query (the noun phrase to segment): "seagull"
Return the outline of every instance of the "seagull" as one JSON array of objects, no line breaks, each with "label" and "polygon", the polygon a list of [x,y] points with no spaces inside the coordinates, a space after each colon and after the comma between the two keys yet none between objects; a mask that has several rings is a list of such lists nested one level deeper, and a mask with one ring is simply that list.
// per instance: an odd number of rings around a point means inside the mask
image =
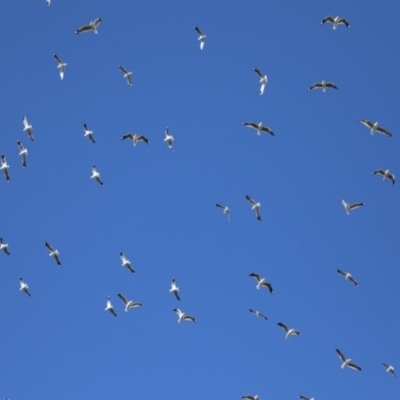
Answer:
[{"label": "seagull", "polygon": [[53,257],[57,265],[61,266],[61,263],[58,256],[59,256],[59,254],[58,250],[54,249],[48,242],[44,242],[44,243],[46,247],[50,252],[49,256]]},{"label": "seagull", "polygon": [[379,174],[383,176],[383,180],[388,179],[390,179],[392,182],[394,186],[395,184],[395,176],[392,174],[391,174],[389,170],[387,170],[385,171],[380,169],[373,172],[372,175]]},{"label": "seagull", "polygon": [[338,16],[334,18],[332,16],[328,16],[322,20],[321,24],[326,24],[324,23],[329,22],[333,24],[333,29],[336,29],[338,25],[343,24],[348,28],[351,26],[345,18],[339,18],[339,16]]},{"label": "seagull", "polygon": [[292,335],[300,335],[300,333],[299,331],[292,328],[293,329],[289,329],[288,326],[280,322],[278,322],[277,325],[281,327],[285,330],[286,334],[285,339],[287,339]]},{"label": "seagull", "polygon": [[258,274],[256,273],[250,273],[249,276],[254,277],[257,281],[258,282],[256,288],[259,289],[262,287],[264,287],[268,288],[271,294],[273,293],[273,289],[271,283],[268,282]]},{"label": "seagull", "polygon": [[127,300],[126,297],[119,293],[117,293],[118,297],[122,300],[125,305],[125,312],[129,311],[129,309],[137,307],[143,306],[143,304],[144,303],[134,302],[131,300]]},{"label": "seagull", "polygon": [[263,319],[265,320],[269,319],[267,317],[258,311],[250,309],[249,310],[249,311],[258,317]]},{"label": "seagull", "polygon": [[30,139],[30,140],[34,141],[34,137],[32,133],[32,125],[29,124],[27,119],[25,115],[23,118],[23,123],[24,127],[23,131],[26,131]]},{"label": "seagull", "polygon": [[333,84],[333,83],[322,80],[319,84],[319,82],[312,85],[308,90],[310,91],[315,89],[319,89],[319,88],[323,90],[325,93],[327,88],[332,88],[338,90],[339,90],[338,87]]},{"label": "seagull", "polygon": [[336,351],[339,357],[342,361],[343,363],[341,366],[342,369],[346,367],[346,366],[352,369],[360,371],[362,370],[360,367],[355,364],[351,362],[351,359],[346,359],[345,355],[339,350],[337,348]]},{"label": "seagull", "polygon": [[8,252],[8,247],[9,245],[3,242],[3,238],[0,238],[0,250],[4,252],[6,255],[10,255],[9,250]]},{"label": "seagull", "polygon": [[372,135],[376,132],[382,133],[383,134],[389,137],[392,137],[392,134],[383,128],[378,125],[378,122],[373,123],[373,122],[366,120],[361,119],[361,120],[358,121],[360,122],[366,126],[371,129],[370,134]]},{"label": "seagull", "polygon": [[257,135],[261,135],[262,130],[263,131],[268,133],[272,135],[272,136],[276,136],[275,135],[272,130],[268,127],[263,125],[261,121],[259,124],[257,124],[253,122],[244,122],[246,123],[242,123],[242,125],[248,127],[253,128],[257,130]]},{"label": "seagull", "polygon": [[132,140],[133,146],[136,146],[137,143],[141,141],[143,141],[147,144],[149,144],[150,143],[148,139],[143,135],[138,135],[130,133],[128,133],[121,138],[121,140],[130,139]]},{"label": "seagull", "polygon": [[100,179],[100,174],[97,170],[95,164],[94,164],[92,168],[92,176],[89,178],[94,179],[101,185],[105,185],[104,184]]},{"label": "seagull", "polygon": [[166,141],[169,148],[169,149],[173,151],[173,144],[174,138],[169,132],[168,126],[165,131],[165,137],[164,141]]},{"label": "seagull", "polygon": [[354,285],[359,286],[359,283],[354,279],[350,273],[341,271],[340,269],[337,269],[337,272],[345,277],[346,280],[348,280],[354,284]]},{"label": "seagull", "polygon": [[365,203],[360,203],[348,204],[343,200],[341,198],[341,201],[343,205],[345,208],[347,215],[349,215],[351,210],[356,208],[361,207],[365,205]]},{"label": "seagull", "polygon": [[122,251],[119,254],[122,261],[122,266],[127,268],[130,272],[134,273],[136,272],[132,267],[130,261],[127,259],[126,258]]},{"label": "seagull", "polygon": [[172,310],[177,314],[179,318],[178,319],[178,323],[182,323],[180,322],[187,320],[192,322],[196,322],[196,320],[193,316],[187,315],[180,310],[181,309],[175,308]]},{"label": "seagull", "polygon": [[23,144],[19,141],[17,141],[18,146],[20,151],[19,155],[22,157],[22,164],[24,168],[25,168],[27,164],[26,159],[27,153],[28,155],[28,150],[24,148]]},{"label": "seagull", "polygon": [[246,199],[252,206],[252,210],[254,210],[256,214],[257,219],[260,221],[261,221],[261,217],[260,210],[261,205],[258,201],[257,204],[250,196],[246,195]]},{"label": "seagull", "polygon": [[299,395],[299,398],[303,400],[314,400],[314,398],[309,398],[303,395]]},{"label": "seagull", "polygon": [[242,396],[241,399],[254,400],[261,400],[258,395],[253,396],[251,395],[244,395],[246,396]]},{"label": "seagull", "polygon": [[261,88],[260,89],[260,94],[261,96],[264,92],[264,91],[266,84],[268,81],[267,75],[263,75],[259,69],[255,67],[254,66],[254,70],[256,74],[260,77]]},{"label": "seagull", "polygon": [[88,137],[89,139],[92,143],[96,143],[93,137],[93,131],[88,128],[86,123],[83,124],[84,130],[84,137]]},{"label": "seagull", "polygon": [[98,33],[97,28],[98,25],[102,22],[102,18],[98,18],[94,21],[90,21],[88,25],[84,25],[74,32],[77,34],[78,34],[90,31],[91,30],[93,30],[96,35]]},{"label": "seagull", "polygon": [[196,26],[194,28],[198,34],[199,36],[198,40],[200,41],[200,49],[202,50],[204,47],[206,35],[203,34],[200,29]]},{"label": "seagull", "polygon": [[3,153],[1,156],[1,165],[0,170],[3,170],[4,175],[7,181],[10,181],[9,171],[7,170],[11,167],[7,164],[5,156]]},{"label": "seagull", "polygon": [[386,369],[386,372],[391,373],[395,378],[396,376],[394,371],[394,367],[386,364],[384,363],[382,363]]},{"label": "seagull", "polygon": [[229,223],[230,221],[230,212],[228,207],[226,206],[221,205],[217,203],[215,205],[223,210],[223,213],[227,215],[228,219]]},{"label": "seagull", "polygon": [[122,65],[119,65],[119,69],[123,72],[124,76],[127,80],[128,86],[131,87],[132,87],[132,80],[131,75],[132,77],[132,72],[128,72]]},{"label": "seagull", "polygon": [[171,289],[168,291],[172,292],[177,299],[178,300],[180,300],[179,293],[179,289],[176,285],[176,281],[175,278],[173,278],[171,284]]},{"label": "seagull", "polygon": [[18,290],[25,292],[30,298],[31,296],[31,295],[29,291],[28,290],[28,286],[23,280],[21,276],[19,277],[20,285],[20,289]]},{"label": "seagull", "polygon": [[110,299],[110,296],[108,296],[106,306],[105,311],[109,311],[110,313],[116,317],[117,317],[117,315],[114,310]]},{"label": "seagull", "polygon": [[65,68],[67,64],[62,61],[55,53],[54,56],[54,57],[58,63],[58,67],[56,67],[60,69],[60,77],[62,81],[64,77]]}]

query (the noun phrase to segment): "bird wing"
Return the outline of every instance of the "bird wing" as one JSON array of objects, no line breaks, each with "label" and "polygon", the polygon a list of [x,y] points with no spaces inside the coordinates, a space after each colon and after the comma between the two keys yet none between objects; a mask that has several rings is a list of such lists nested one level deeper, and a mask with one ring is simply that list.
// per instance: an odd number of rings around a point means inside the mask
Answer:
[{"label": "bird wing", "polygon": [[7,168],[3,170],[4,172],[5,177],[7,181],[10,181],[10,177],[9,175],[8,168]]},{"label": "bird wing", "polygon": [[370,128],[373,128],[374,124],[370,121],[361,119],[358,121],[360,122],[366,126]]},{"label": "bird wing", "polygon": [[137,137],[137,141],[143,140],[141,141],[143,141],[147,144],[149,144],[149,140],[143,135],[141,135]]},{"label": "bird wing", "polygon": [[58,265],[61,266],[61,263],[59,258],[57,254],[55,254],[54,257],[55,260]]},{"label": "bird wing", "polygon": [[350,205],[350,210],[355,209],[361,207],[365,205],[365,203],[355,203]]},{"label": "bird wing", "polygon": [[386,135],[387,136],[392,137],[392,134],[383,128],[378,126],[377,129],[377,131]]},{"label": "bird wing", "polygon": [[127,79],[129,87],[130,86],[131,88],[132,84],[132,79],[131,75],[128,75]]},{"label": "bird wing", "polygon": [[133,134],[131,133],[127,133],[129,134],[125,134],[121,139],[122,140],[129,138],[129,139],[133,140],[134,138]]},{"label": "bird wing", "polygon": [[55,251],[53,247],[47,242],[44,243],[46,247],[50,252],[54,252]]},{"label": "bird wing", "polygon": [[224,210],[225,210],[226,207],[217,203],[216,205],[215,203],[216,206]]},{"label": "bird wing", "polygon": [[128,303],[128,299],[127,301],[126,297],[119,293],[117,293],[118,297],[122,300],[125,305]]},{"label": "bird wing", "polygon": [[268,282],[263,282],[261,286],[267,287],[272,295],[273,292],[273,288],[272,285]]},{"label": "bird wing", "polygon": [[351,276],[350,275],[348,279],[354,284],[354,285],[359,286],[359,283]]},{"label": "bird wing", "polygon": [[326,82],[326,87],[328,87],[333,88],[338,90],[338,87],[337,86],[330,82],[328,82],[327,84]]},{"label": "bird wing", "polygon": [[338,21],[338,24],[343,23],[348,29],[350,26],[350,25],[348,21],[344,18],[340,18]]},{"label": "bird wing", "polygon": [[257,220],[261,221],[261,214],[260,209],[261,208],[257,207],[256,206],[255,211],[257,219]]},{"label": "bird wing", "polygon": [[75,32],[77,34],[83,33],[94,29],[93,28],[89,23],[89,25],[85,25],[77,29]]},{"label": "bird wing", "polygon": [[125,74],[127,74],[129,72],[121,65],[120,64],[119,69]]},{"label": "bird wing", "polygon": [[345,276],[346,276],[346,273],[342,271],[339,269],[337,269],[337,272],[342,275]]},{"label": "bird wing", "polygon": [[250,204],[255,205],[256,203],[250,196],[246,195],[246,197],[245,197],[248,202],[250,202]]},{"label": "bird wing", "polygon": [[255,129],[258,129],[258,124],[251,122],[246,122],[241,125],[248,127],[251,127]]},{"label": "bird wing", "polygon": [[196,26],[194,28],[199,35],[202,36],[203,36],[203,34],[201,30]]},{"label": "bird wing", "polygon": [[181,310],[177,308],[174,308],[173,310],[179,317],[180,318],[183,314]]},{"label": "bird wing", "polygon": [[261,96],[264,92],[266,84],[264,83],[263,82],[260,88],[260,94]]},{"label": "bird wing", "polygon": [[178,300],[180,301],[180,296],[179,298],[178,290],[173,290],[173,293],[177,299]]},{"label": "bird wing", "polygon": [[361,367],[360,367],[355,364],[351,362],[347,364],[348,367],[352,369],[360,371],[362,370]]},{"label": "bird wing", "polygon": [[278,322],[277,325],[281,327],[287,332],[289,331],[289,330],[288,326],[280,322]]},{"label": "bird wing", "polygon": [[62,60],[55,54],[54,53],[54,58],[57,60],[58,64],[63,64]]},{"label": "bird wing", "polygon": [[372,175],[378,174],[383,175],[385,175],[385,171],[381,170],[377,170],[373,172]]},{"label": "bird wing", "polygon": [[261,130],[270,134],[273,136],[275,136],[274,132],[268,127],[264,126],[263,126]]},{"label": "bird wing", "polygon": [[322,86],[322,84],[320,83],[316,83],[312,85],[308,90],[310,91],[316,88],[321,88]]},{"label": "bird wing", "polygon": [[340,359],[344,362],[346,361],[346,358],[344,354],[338,349],[336,349],[336,351]]},{"label": "bird wing", "polygon": [[250,277],[254,277],[257,281],[260,281],[261,280],[261,276],[259,274],[255,273],[250,273],[249,275]]},{"label": "bird wing", "polygon": [[96,27],[102,22],[102,18],[97,18],[94,22],[94,26]]},{"label": "bird wing", "polygon": [[306,400],[310,400],[311,399],[303,395],[299,395],[300,399]]},{"label": "bird wing", "polygon": [[264,78],[264,76],[258,68],[254,67],[254,70],[257,75],[261,78]]},{"label": "bird wing", "polygon": [[327,22],[335,23],[334,22],[334,18],[330,16],[325,17],[322,21],[321,24],[323,24]]},{"label": "bird wing", "polygon": [[126,257],[124,255],[122,251],[119,253],[119,254],[122,261],[123,262],[127,261],[126,260]]},{"label": "bird wing", "polygon": [[24,115],[23,119],[23,123],[25,129],[26,128],[30,125],[29,124],[26,117]]},{"label": "bird wing", "polygon": [[183,320],[188,320],[194,322],[196,322],[196,320],[193,316],[187,315],[186,314],[183,318]]}]

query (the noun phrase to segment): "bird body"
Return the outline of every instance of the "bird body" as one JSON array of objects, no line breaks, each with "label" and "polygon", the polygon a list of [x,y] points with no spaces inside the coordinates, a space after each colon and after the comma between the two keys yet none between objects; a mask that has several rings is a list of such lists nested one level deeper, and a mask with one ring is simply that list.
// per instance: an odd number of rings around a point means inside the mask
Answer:
[{"label": "bird body", "polygon": [[28,151],[23,145],[20,141],[17,141],[17,145],[18,145],[20,151],[19,154],[21,156],[22,160],[22,164],[25,169],[27,165],[27,157]]},{"label": "bird body", "polygon": [[395,185],[395,176],[388,170],[384,170],[380,169],[375,171],[371,174],[374,175],[379,174],[383,176],[383,180],[389,179],[391,180],[393,185]]},{"label": "bird body", "polygon": [[108,296],[106,304],[105,312],[106,311],[110,312],[113,316],[117,317],[117,314],[115,312],[111,302],[110,296]]},{"label": "bird body", "polygon": [[331,82],[327,82],[323,80],[320,82],[318,82],[312,85],[308,90],[310,91],[316,89],[322,89],[323,93],[324,91],[325,93],[327,88],[332,88],[338,90],[338,87],[332,83]]},{"label": "bird body", "polygon": [[216,207],[217,207],[223,210],[223,214],[226,214],[228,218],[228,222],[230,222],[230,211],[228,207],[217,203],[216,205],[215,203]]},{"label": "bird body", "polygon": [[171,287],[169,291],[173,293],[177,300],[180,300],[179,293],[179,287],[177,287],[175,278],[173,278],[171,282]]},{"label": "bird body", "polygon": [[391,374],[395,377],[396,377],[395,370],[394,372],[394,367],[385,363],[382,363],[382,365],[386,368],[386,372],[390,373]]},{"label": "bird body", "polygon": [[167,144],[170,150],[173,151],[173,144],[174,138],[169,132],[168,126],[165,131],[165,136],[164,140]]},{"label": "bird body", "polygon": [[96,20],[92,21],[90,21],[88,25],[85,25],[79,28],[74,32],[77,34],[78,34],[86,32],[93,30],[96,35],[98,33],[97,29],[98,25],[102,22],[102,18],[97,18]]},{"label": "bird body", "polygon": [[54,258],[54,259],[57,264],[57,265],[61,266],[61,263],[59,258],[59,254],[58,250],[54,249],[48,242],[44,242],[44,243],[46,247],[50,252],[49,256]]},{"label": "bird body", "polygon": [[60,79],[63,80],[65,71],[65,67],[67,66],[67,63],[65,63],[55,54],[54,53],[54,58],[55,58],[58,64],[57,68],[61,69],[60,70]]},{"label": "bird body", "polygon": [[83,124],[84,130],[84,137],[86,137],[93,143],[95,143],[95,141],[93,137],[93,131],[88,128],[86,123]]},{"label": "bird body", "polygon": [[193,316],[187,315],[180,310],[181,309],[175,308],[173,310],[178,316],[178,323],[182,323],[181,322],[186,320],[187,321],[196,322],[196,320]]},{"label": "bird body", "polygon": [[256,74],[260,77],[260,81],[259,81],[261,85],[259,94],[261,95],[264,93],[265,87],[268,81],[267,75],[264,75],[258,68],[254,67],[254,70]]},{"label": "bird body", "polygon": [[336,349],[336,351],[339,357],[342,361],[343,362],[341,366],[341,367],[343,370],[346,366],[352,369],[360,371],[362,370],[360,367],[353,363],[351,359],[347,359],[343,353],[340,350]]},{"label": "bird body", "polygon": [[127,259],[126,258],[122,251],[120,253],[119,252],[122,263],[122,266],[128,269],[130,272],[135,273],[135,271],[132,267],[130,261]]},{"label": "bird body", "polygon": [[284,329],[284,330],[286,333],[285,339],[288,339],[290,336],[295,335],[300,335],[300,332],[298,330],[291,328],[290,330],[288,326],[280,322],[278,322],[277,325]]},{"label": "bird body", "polygon": [[22,277],[19,277],[20,287],[20,289],[19,290],[24,292],[25,293],[30,297],[31,297],[31,295],[28,289],[29,289],[28,285],[23,281]]},{"label": "bird body", "polygon": [[261,132],[265,132],[271,134],[269,135],[275,136],[274,132],[268,127],[263,125],[261,121],[259,124],[252,122],[246,122],[242,124],[243,126],[252,128],[257,130],[257,135],[261,135]]},{"label": "bird body", "polygon": [[134,146],[141,141],[146,142],[144,143],[149,144],[150,143],[148,139],[143,135],[139,135],[130,133],[128,133],[121,138],[121,140],[130,139],[132,140],[133,146]]},{"label": "bird body", "polygon": [[250,196],[246,195],[246,199],[252,206],[252,210],[254,210],[256,215],[257,221],[258,219],[261,223],[261,216],[260,209],[261,205],[260,203],[253,200]]},{"label": "bird body", "polygon": [[126,297],[119,293],[117,293],[118,297],[122,300],[125,305],[125,312],[128,312],[129,310],[129,309],[143,306],[143,303],[135,302],[131,301],[133,300],[128,300]]},{"label": "bird body", "polygon": [[24,126],[23,131],[25,131],[28,135],[31,141],[34,141],[34,137],[32,131],[32,125],[29,124],[27,119],[25,115],[23,118],[23,124]]},{"label": "bird body", "polygon": [[200,29],[196,26],[194,28],[198,34],[199,35],[198,39],[200,42],[200,49],[202,50],[204,48],[206,35],[204,35]]},{"label": "bird body", "polygon": [[351,26],[345,18],[340,18],[338,15],[337,17],[327,16],[322,20],[321,24],[326,24],[324,23],[329,22],[333,24],[333,29],[335,29],[339,26],[337,25],[343,24],[348,28]]},{"label": "bird body", "polygon": [[361,120],[358,121],[361,122],[361,123],[369,128],[370,128],[370,134],[372,135],[376,132],[378,132],[388,137],[392,137],[393,135],[385,129],[380,126],[379,126],[378,122],[373,123],[373,122],[366,120],[361,119]]},{"label": "bird body", "polygon": [[348,280],[354,284],[354,285],[359,286],[359,283],[354,279],[350,273],[341,271],[340,269],[337,269],[337,272],[343,276],[344,276],[346,280]]},{"label": "bird body", "polygon": [[9,251],[8,250],[9,245],[3,242],[3,238],[0,238],[0,251],[3,251],[6,255],[10,255]]},{"label": "bird body", "polygon": [[345,201],[341,199],[341,201],[344,207],[347,214],[348,215],[349,215],[351,210],[361,207],[365,205],[365,203],[357,203],[349,204],[345,202]]},{"label": "bird body", "polygon": [[272,283],[267,282],[265,278],[262,278],[259,274],[253,273],[248,274],[250,275],[248,276],[253,277],[257,280],[257,284],[256,288],[259,289],[262,287],[266,287],[270,292],[272,295],[273,291],[273,288],[271,284]]},{"label": "bird body", "polygon": [[6,158],[4,154],[2,154],[1,157],[1,165],[0,170],[2,170],[7,181],[10,181],[9,171],[8,171],[10,167],[7,163]]},{"label": "bird body", "polygon": [[94,179],[101,185],[105,185],[104,184],[101,180],[100,178],[100,174],[97,170],[95,164],[94,164],[92,168],[92,176],[89,178]]},{"label": "bird body", "polygon": [[122,65],[119,65],[119,69],[123,72],[125,80],[126,79],[127,79],[127,83],[129,87],[132,87],[132,72],[127,71]]},{"label": "bird body", "polygon": [[251,313],[262,319],[267,320],[268,318],[260,312],[256,310],[250,309],[249,308],[250,313]]}]

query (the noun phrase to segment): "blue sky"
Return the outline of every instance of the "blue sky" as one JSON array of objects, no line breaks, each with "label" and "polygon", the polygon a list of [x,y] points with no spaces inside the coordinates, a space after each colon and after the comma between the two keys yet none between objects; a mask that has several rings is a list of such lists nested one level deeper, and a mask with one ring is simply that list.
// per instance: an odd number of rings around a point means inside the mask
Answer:
[{"label": "blue sky", "polygon": [[[267,2],[261,1],[145,1],[127,2],[54,0],[49,8],[44,1],[7,1],[2,2],[0,33],[3,56],[0,78],[1,91],[0,152],[5,154],[10,168],[11,183],[0,176],[2,203],[0,234],[9,245],[10,257],[0,253],[0,301],[1,341],[0,398],[24,399],[237,399],[246,394],[258,394],[263,399],[295,399],[301,394],[323,400],[362,398],[398,399],[398,381],[384,371],[382,361],[400,369],[398,334],[399,187],[370,174],[377,169],[388,169],[400,176],[398,119],[399,103],[398,1],[367,1],[361,5],[344,1]],[[363,368],[361,372],[341,368],[334,348],[338,348]],[[394,136],[371,135],[358,119],[377,121]],[[104,18],[98,33],[74,34],[75,29],[98,17]],[[249,272],[259,273],[272,283],[275,293],[256,289]],[[276,138],[242,127],[242,122],[262,122],[275,132]],[[347,17],[352,28],[319,24],[328,15]],[[119,140],[128,132],[145,134],[151,142],[149,146]],[[262,223],[258,222],[245,199],[246,193],[261,203]],[[313,83],[323,80],[334,82],[340,90],[306,91]],[[145,305],[125,313],[117,292]],[[275,324],[280,321],[301,331],[301,336],[284,340],[284,332]],[[253,67],[258,67],[270,79],[262,97]],[[196,317],[197,323],[177,323],[174,306]],[[47,241],[59,250],[62,267],[55,265],[42,242]],[[347,216],[339,199],[367,204]],[[18,154],[17,139],[28,148],[28,167],[23,169]],[[120,265],[119,253],[122,249],[138,273],[132,275]],[[36,141],[30,143],[20,121],[25,114],[32,126]],[[361,285],[357,288],[335,272],[337,268],[351,272]],[[63,82],[59,78],[54,52],[68,64]],[[118,68],[121,64],[133,73],[133,87],[129,89]],[[182,297],[179,303],[169,292],[171,278],[175,276]],[[94,162],[100,171],[104,187],[89,179]],[[173,153],[163,141],[167,125],[175,139]],[[195,24],[207,35],[205,49],[200,52]],[[93,129],[96,145],[83,137],[83,122]],[[230,224],[214,203],[227,204],[232,212]],[[19,291],[19,275],[29,284],[31,299]],[[110,294],[118,319],[103,310]],[[264,322],[248,312],[251,307],[270,318]]]}]

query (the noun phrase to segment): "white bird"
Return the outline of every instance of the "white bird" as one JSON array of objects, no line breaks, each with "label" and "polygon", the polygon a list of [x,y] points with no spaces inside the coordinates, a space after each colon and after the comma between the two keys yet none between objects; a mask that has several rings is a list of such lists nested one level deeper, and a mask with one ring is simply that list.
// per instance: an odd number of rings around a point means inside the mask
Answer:
[{"label": "white bird", "polygon": [[385,363],[382,363],[385,368],[386,368],[386,372],[390,373],[391,374],[395,377],[396,377],[394,370],[394,367]]},{"label": "white bird", "polygon": [[242,125],[248,127],[253,128],[257,130],[257,135],[261,135],[261,131],[262,133],[263,131],[270,134],[270,135],[275,136],[274,132],[268,127],[263,125],[261,121],[259,124],[252,122],[244,122],[246,123],[242,123]]},{"label": "white bird", "polygon": [[278,322],[277,325],[281,327],[285,330],[286,334],[285,339],[288,339],[290,336],[295,335],[300,335],[300,333],[299,331],[292,328],[293,329],[289,329],[288,326],[280,322]]},{"label": "white bird", "polygon": [[351,210],[361,207],[365,205],[365,203],[357,203],[349,204],[345,202],[345,201],[341,199],[341,201],[346,211],[347,215],[349,215]]},{"label": "white bird", "polygon": [[120,140],[131,139],[134,147],[137,143],[141,141],[146,142],[144,143],[148,144],[150,143],[146,136],[142,135],[133,134],[131,133],[126,133]]},{"label": "white bird", "polygon": [[303,400],[314,400],[314,398],[309,398],[303,395],[299,395],[299,398]]},{"label": "white bird", "polygon": [[327,88],[332,88],[338,90],[339,90],[337,86],[330,82],[327,82],[323,80],[320,82],[318,82],[312,85],[308,90],[310,91],[316,89],[322,89],[323,93],[324,91],[325,93]]},{"label": "white bird", "polygon": [[44,243],[46,247],[50,252],[49,256],[54,258],[54,259],[57,264],[57,265],[61,266],[61,263],[59,258],[59,254],[58,250],[54,249],[48,242],[44,242]]},{"label": "white bird", "polygon": [[259,396],[257,395],[253,396],[251,395],[244,395],[246,396],[242,396],[241,399],[252,400],[261,400]]},{"label": "white bird", "polygon": [[9,245],[3,242],[3,238],[1,236],[0,241],[0,251],[3,251],[6,255],[10,255],[9,251],[8,250]]},{"label": "white bird", "polygon": [[324,23],[329,22],[333,24],[333,29],[336,29],[338,25],[343,24],[348,28],[351,26],[345,18],[341,18],[338,16],[334,18],[332,16],[328,16],[322,20],[321,24],[326,24]]},{"label": "white bird", "polygon": [[176,286],[176,282],[175,278],[173,278],[171,284],[171,289],[168,291],[172,292],[177,299],[178,300],[180,300],[179,293],[179,287]]},{"label": "white bird", "polygon": [[200,49],[202,50],[204,47],[206,35],[203,34],[200,29],[196,26],[194,28],[198,34],[199,36],[198,40],[200,41]]},{"label": "white bird", "polygon": [[22,120],[23,120],[23,124],[24,126],[23,131],[27,132],[28,136],[30,139],[30,140],[34,141],[34,137],[32,131],[32,125],[29,124],[27,119],[25,115]]},{"label": "white bird", "polygon": [[117,317],[117,315],[114,310],[110,299],[110,296],[108,296],[106,306],[105,311],[109,311],[113,316]]},{"label": "white bird", "polygon": [[254,67],[254,70],[256,74],[260,77],[260,82],[261,86],[260,90],[260,94],[261,96],[264,92],[265,87],[268,81],[267,75],[262,74],[260,70],[258,68]]},{"label": "white bird", "polygon": [[265,320],[269,319],[267,317],[258,311],[251,309],[249,309],[250,312],[258,317],[263,319]]},{"label": "white bird", "polygon": [[121,294],[119,293],[117,293],[118,297],[122,300],[125,305],[125,312],[129,311],[129,309],[138,307],[143,306],[143,303],[138,302],[134,302],[131,300],[127,300],[127,298]]},{"label": "white bird", "polygon": [[23,281],[22,277],[20,275],[19,279],[20,283],[20,289],[18,290],[25,292],[30,298],[31,296],[31,295],[28,289],[29,288],[27,284]]},{"label": "white bird", "polygon": [[84,137],[88,137],[88,138],[92,143],[96,143],[93,137],[93,131],[88,128],[86,123],[83,124],[84,130]]},{"label": "white bird", "polygon": [[228,218],[228,222],[230,222],[230,211],[228,207],[226,206],[221,205],[217,203],[215,205],[223,210],[223,214],[226,214]]},{"label": "white bird", "polygon": [[259,274],[255,273],[250,273],[249,276],[255,278],[257,281],[258,282],[256,288],[259,289],[262,287],[264,287],[268,288],[271,294],[273,293],[273,288],[271,284],[272,283],[267,282],[265,278],[262,278]]},{"label": "white bird", "polygon": [[360,122],[366,126],[371,129],[370,132],[371,136],[372,135],[376,132],[382,133],[383,134],[389,137],[390,137],[394,136],[389,132],[383,128],[378,125],[378,122],[373,123],[373,122],[366,120],[361,119],[361,120],[358,121]]},{"label": "white bird", "polygon": [[340,269],[337,269],[337,272],[345,277],[346,280],[348,280],[354,284],[354,285],[359,286],[359,283],[354,279],[350,273],[341,271]]},{"label": "white bird", "polygon": [[96,35],[98,33],[97,29],[98,25],[102,22],[102,18],[98,18],[94,21],[90,21],[88,25],[85,25],[76,30],[75,33],[78,34],[86,32],[93,30]]},{"label": "white bird", "polygon": [[122,251],[119,254],[122,262],[122,266],[127,268],[130,272],[135,273],[136,271],[132,268],[131,263],[125,256]]},{"label": "white bird", "polygon": [[127,71],[122,65],[119,65],[119,69],[123,72],[124,76],[127,80],[128,86],[131,87],[132,87],[132,72]]},{"label": "white bird", "polygon": [[181,309],[175,308],[173,310],[178,316],[178,323],[180,323],[183,321],[188,320],[186,321],[196,322],[196,320],[193,316],[187,315],[180,310]]},{"label": "white bird", "polygon": [[92,176],[89,178],[94,179],[101,185],[105,185],[104,184],[100,179],[100,174],[97,170],[95,164],[94,164],[92,168]]},{"label": "white bird", "polygon": [[342,369],[346,367],[346,366],[352,369],[360,371],[362,370],[360,367],[355,364],[351,362],[351,359],[347,359],[343,353],[340,350],[336,349],[336,351],[340,359],[341,359],[343,363],[341,366]]},{"label": "white bird", "polygon": [[23,145],[20,141],[17,141],[17,144],[19,148],[20,152],[19,154],[22,158],[22,164],[24,168],[27,166],[27,158],[28,151]]},{"label": "white bird", "polygon": [[1,165],[0,170],[3,170],[4,175],[7,181],[10,181],[9,171],[8,170],[10,167],[7,163],[4,153],[3,155],[2,153],[1,158]]},{"label": "white bird", "polygon": [[388,179],[390,179],[392,182],[394,186],[395,184],[395,176],[388,170],[385,171],[385,170],[380,169],[373,172],[372,175],[379,174],[383,176],[383,180]]},{"label": "white bird", "polygon": [[167,142],[169,149],[173,151],[173,144],[174,138],[169,132],[168,126],[165,131],[165,137],[164,141]]},{"label": "white bird", "polygon": [[58,63],[57,69],[58,67],[60,70],[60,76],[61,80],[63,80],[65,71],[65,67],[67,66],[67,63],[65,63],[55,54],[54,53],[54,57]]},{"label": "white bird", "polygon": [[261,216],[260,209],[261,205],[259,202],[255,202],[250,196],[246,195],[246,199],[252,206],[252,210],[254,210],[256,214],[257,219],[260,221],[261,221]]}]

